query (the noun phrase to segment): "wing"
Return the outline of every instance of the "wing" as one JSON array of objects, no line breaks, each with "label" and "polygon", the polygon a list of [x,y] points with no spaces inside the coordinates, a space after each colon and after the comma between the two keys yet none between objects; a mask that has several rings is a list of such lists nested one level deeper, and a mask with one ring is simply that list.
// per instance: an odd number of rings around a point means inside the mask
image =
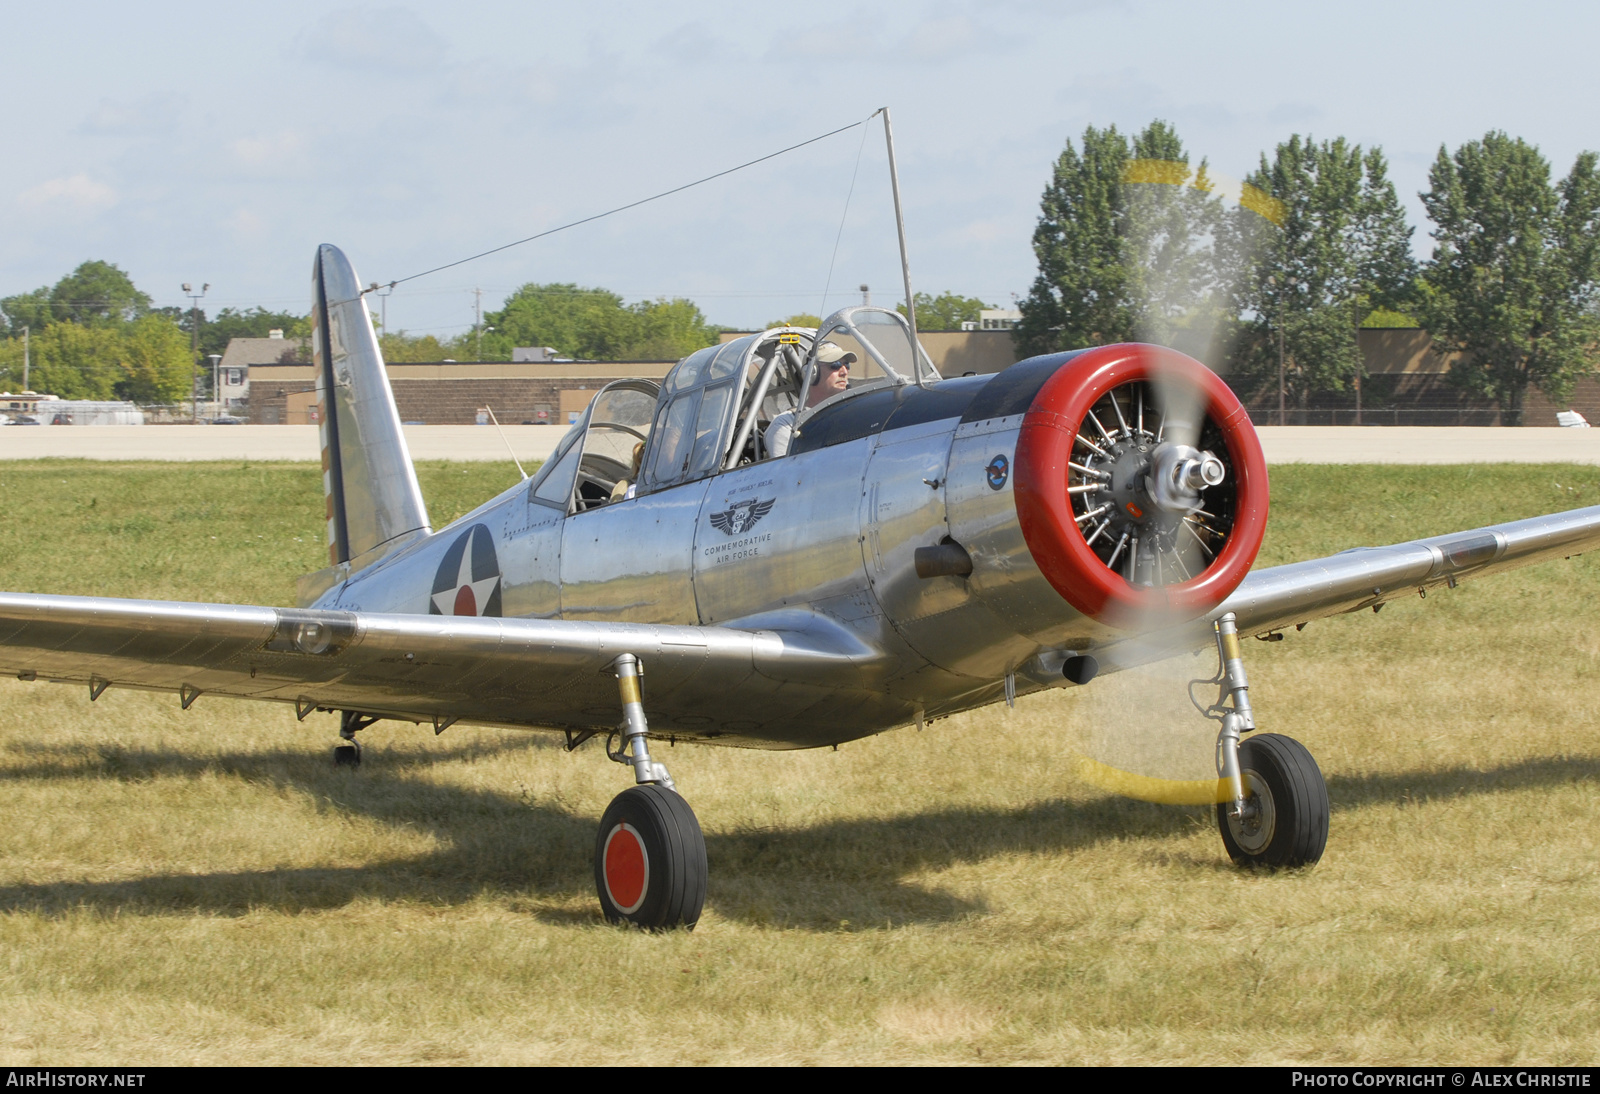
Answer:
[{"label": "wing", "polygon": [[1107,668],[1130,667],[1210,643],[1212,621],[1229,611],[1237,615],[1240,634],[1262,634],[1323,617],[1378,607],[1387,601],[1549,559],[1567,557],[1600,547],[1600,505],[1387,546],[1351,549],[1326,558],[1252,571],[1234,592],[1202,621],[1108,646],[1102,664]]},{"label": "wing", "polygon": [[[870,667],[877,653],[825,618],[802,612],[749,623],[751,629],[328,611],[0,593],[0,669],[21,679],[85,683],[92,698],[107,686],[177,691],[187,705],[204,694],[296,703],[301,718],[318,707],[445,725],[458,720],[516,726],[610,728],[622,719],[616,680],[607,669],[620,652],[634,652],[645,665],[651,707],[666,712],[707,711],[726,719],[729,693],[769,697],[773,711],[815,695],[838,696],[838,679],[856,679],[869,697],[877,682]],[[697,724],[710,727],[715,719],[701,716]]]}]

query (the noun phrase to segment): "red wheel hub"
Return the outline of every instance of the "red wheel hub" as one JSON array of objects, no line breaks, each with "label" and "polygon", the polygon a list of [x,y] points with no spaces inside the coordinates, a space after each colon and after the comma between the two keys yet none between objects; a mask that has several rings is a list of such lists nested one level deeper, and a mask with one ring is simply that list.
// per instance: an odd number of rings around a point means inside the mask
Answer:
[{"label": "red wheel hub", "polygon": [[641,906],[648,891],[649,861],[641,836],[631,824],[622,823],[615,826],[607,837],[603,854],[603,874],[608,896],[617,910],[624,914],[632,914]]}]

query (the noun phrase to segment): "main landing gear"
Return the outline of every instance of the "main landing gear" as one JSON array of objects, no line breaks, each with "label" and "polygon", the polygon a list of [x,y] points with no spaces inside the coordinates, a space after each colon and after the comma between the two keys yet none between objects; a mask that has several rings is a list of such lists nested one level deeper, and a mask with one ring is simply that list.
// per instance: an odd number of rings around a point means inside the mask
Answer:
[{"label": "main landing gear", "polygon": [[604,813],[597,836],[594,862],[596,887],[605,918],[614,923],[624,922],[648,929],[693,928],[703,908],[707,884],[707,858],[703,834],[689,805],[676,791],[665,766],[650,759],[646,721],[642,707],[639,662],[633,654],[621,654],[613,664],[618,679],[624,713],[619,750],[606,752],[613,761],[632,766],[637,784],[616,797]]},{"label": "main landing gear", "polygon": [[1233,862],[1244,867],[1291,868],[1316,864],[1325,849],[1329,827],[1330,805],[1325,781],[1313,757],[1299,742],[1279,734],[1265,734],[1240,742],[1241,735],[1255,729],[1234,614],[1228,612],[1216,622],[1220,669],[1217,681],[1232,704],[1224,707],[1221,699],[1206,712],[1223,723],[1217,739],[1217,770],[1231,797],[1217,805],[1218,824],[1224,845]]}]

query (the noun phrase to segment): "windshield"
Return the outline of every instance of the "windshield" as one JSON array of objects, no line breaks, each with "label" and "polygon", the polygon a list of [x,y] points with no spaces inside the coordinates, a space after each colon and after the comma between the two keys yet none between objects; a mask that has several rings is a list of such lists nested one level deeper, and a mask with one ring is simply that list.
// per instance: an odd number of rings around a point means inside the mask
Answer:
[{"label": "windshield", "polygon": [[857,355],[857,364],[852,367],[853,379],[867,380],[885,378],[897,384],[930,382],[939,380],[939,375],[925,351],[918,347],[914,350],[909,324],[898,312],[870,306],[858,306],[839,310],[825,321],[818,342],[830,341]]}]

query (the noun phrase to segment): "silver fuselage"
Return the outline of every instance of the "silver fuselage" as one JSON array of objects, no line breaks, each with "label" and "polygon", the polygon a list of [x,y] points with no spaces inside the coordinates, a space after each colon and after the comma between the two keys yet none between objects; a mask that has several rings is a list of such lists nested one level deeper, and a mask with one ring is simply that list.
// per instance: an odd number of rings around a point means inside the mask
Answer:
[{"label": "silver fuselage", "polygon": [[[860,648],[851,670],[800,683],[753,679],[691,694],[651,697],[648,651],[634,651],[645,664],[645,701],[654,733],[767,747],[807,747],[843,741],[993,702],[1003,694],[1008,674],[1020,692],[1061,683],[1050,656],[1105,641],[1111,632],[1073,610],[1040,575],[1019,530],[1010,479],[995,485],[988,468],[996,456],[1013,457],[1022,416],[972,417],[973,396],[989,377],[945,381],[929,392],[913,387],[862,394],[889,408],[939,396],[954,413],[828,443],[566,516],[530,499],[527,484],[513,488],[438,533],[413,544],[325,594],[314,606],[362,612],[425,614],[444,576],[472,574],[445,554],[477,525],[492,537],[500,581],[498,613],[510,617],[803,630],[830,635],[835,645]],[[970,576],[917,577],[912,553],[949,537],[966,547],[974,565]],[[603,709],[546,720],[540,702],[524,712],[505,711],[510,723],[609,726],[616,712]],[[829,441],[820,421],[809,433]]]}]

